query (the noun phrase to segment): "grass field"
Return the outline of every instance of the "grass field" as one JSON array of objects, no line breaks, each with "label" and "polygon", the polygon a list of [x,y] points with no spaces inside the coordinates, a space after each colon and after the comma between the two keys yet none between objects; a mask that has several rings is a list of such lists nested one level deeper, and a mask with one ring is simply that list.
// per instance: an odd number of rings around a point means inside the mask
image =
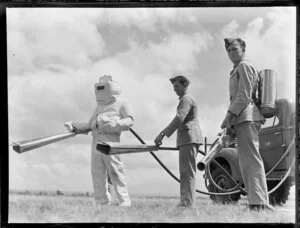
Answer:
[{"label": "grass field", "polygon": [[206,223],[204,222],[219,223],[295,223],[295,197],[294,193],[290,195],[290,198],[285,205],[276,207],[276,211],[250,212],[245,209],[246,200],[244,196],[236,205],[221,205],[213,204],[209,197],[205,196],[197,197],[197,211],[192,211],[184,209],[179,209],[175,207],[179,199],[176,197],[131,197],[132,202],[132,206],[127,208],[118,207],[114,205],[108,206],[95,206],[93,198],[86,196],[53,196],[23,195],[10,193],[9,198],[9,223],[79,223],[90,223],[104,222],[121,223],[125,222],[134,223],[147,223],[151,222],[158,223]]}]

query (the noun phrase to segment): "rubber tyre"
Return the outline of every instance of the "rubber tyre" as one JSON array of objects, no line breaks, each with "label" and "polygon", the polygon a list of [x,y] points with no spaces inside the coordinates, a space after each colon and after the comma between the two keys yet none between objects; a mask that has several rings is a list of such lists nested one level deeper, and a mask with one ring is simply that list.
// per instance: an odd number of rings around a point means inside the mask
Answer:
[{"label": "rubber tyre", "polygon": [[[235,185],[230,180],[223,172],[220,168],[216,167],[211,173],[213,179],[218,186],[224,189],[230,189],[234,187]],[[237,203],[237,201],[241,198],[241,194],[239,193],[234,194],[221,196],[210,195],[210,198],[216,203],[228,204],[229,203]],[[218,193],[222,192],[222,191],[218,189],[210,182],[209,181],[208,188],[209,192],[213,192]],[[222,165],[230,175],[231,172],[230,167],[227,165]]]},{"label": "rubber tyre", "polygon": [[[274,206],[275,205],[281,205],[285,204],[288,199],[289,193],[290,188],[292,184],[291,185],[291,181],[288,177],[276,191],[269,195],[269,203]],[[280,181],[267,181],[268,191],[272,190],[279,182]]]}]

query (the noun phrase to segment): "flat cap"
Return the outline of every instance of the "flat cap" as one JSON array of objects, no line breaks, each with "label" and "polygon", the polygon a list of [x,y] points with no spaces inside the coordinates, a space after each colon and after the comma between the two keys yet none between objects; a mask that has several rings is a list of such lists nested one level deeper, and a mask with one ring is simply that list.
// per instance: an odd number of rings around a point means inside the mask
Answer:
[{"label": "flat cap", "polygon": [[169,79],[171,82],[172,84],[173,82],[178,80],[179,82],[183,84],[186,83],[188,86],[190,83],[189,78],[188,80],[185,76],[179,75],[180,76],[176,76]]},{"label": "flat cap", "polygon": [[246,44],[245,41],[240,38],[225,38],[224,40],[225,44],[225,48],[227,51],[227,49],[232,43],[233,42],[236,40],[240,43],[241,47],[245,48],[244,49],[246,48]]}]

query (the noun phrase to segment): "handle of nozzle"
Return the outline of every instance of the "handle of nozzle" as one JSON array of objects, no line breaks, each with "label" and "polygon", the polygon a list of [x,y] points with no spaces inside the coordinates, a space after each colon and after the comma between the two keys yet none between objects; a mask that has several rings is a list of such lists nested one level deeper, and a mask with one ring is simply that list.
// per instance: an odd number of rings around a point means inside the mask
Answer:
[{"label": "handle of nozzle", "polygon": [[222,149],[223,148],[228,145],[228,144],[231,140],[232,136],[231,134],[227,134],[229,133],[226,128],[224,128],[221,133],[218,134],[219,137],[216,142],[209,151],[201,160],[197,165],[197,167],[200,171],[204,170],[207,164],[215,157],[217,153],[219,153]]},{"label": "handle of nozzle", "polygon": [[228,129],[227,128],[223,128],[222,131],[217,134],[217,136],[227,135],[225,134],[229,133]]}]

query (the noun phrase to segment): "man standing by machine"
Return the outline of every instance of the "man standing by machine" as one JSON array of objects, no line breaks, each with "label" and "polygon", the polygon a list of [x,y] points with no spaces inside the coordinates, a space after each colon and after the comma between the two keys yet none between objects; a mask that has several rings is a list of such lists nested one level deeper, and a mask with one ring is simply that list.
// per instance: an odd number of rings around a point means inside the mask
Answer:
[{"label": "man standing by machine", "polygon": [[111,196],[108,190],[108,176],[109,176],[119,202],[119,206],[129,206],[131,205],[124,173],[123,163],[119,154],[113,155],[106,155],[96,150],[98,140],[105,142],[120,142],[121,132],[128,130],[133,125],[134,115],[132,108],[126,100],[120,98],[121,88],[115,81],[113,81],[111,76],[105,75],[99,78],[99,82],[94,85],[94,89],[96,98],[97,106],[93,114],[88,123],[79,123],[71,122],[71,125],[75,133],[85,133],[92,130],[92,137],[93,135],[91,153],[91,170],[95,199],[97,205],[106,205],[111,203]]},{"label": "man standing by machine", "polygon": [[227,113],[221,126],[221,128],[233,129],[237,138],[238,151],[239,159],[239,163],[244,183],[246,188],[249,205],[249,210],[274,209],[269,205],[268,192],[264,166],[262,158],[259,152],[259,132],[261,125],[265,120],[263,116],[260,112],[253,99],[253,93],[255,90],[255,84],[258,79],[258,72],[245,58],[246,42],[239,38],[225,38],[225,48],[229,58],[233,65],[233,69],[230,74],[229,84],[230,104]]},{"label": "man standing by machine", "polygon": [[176,115],[167,127],[158,134],[154,141],[156,145],[161,145],[164,136],[170,137],[177,129],[177,147],[179,147],[179,160],[180,182],[180,203],[176,206],[181,207],[195,208],[195,191],[196,193],[195,185],[196,159],[198,147],[203,143],[203,139],[198,120],[198,107],[195,98],[188,93],[189,80],[183,76],[177,76],[170,79],[175,92],[179,97],[179,102]]}]

